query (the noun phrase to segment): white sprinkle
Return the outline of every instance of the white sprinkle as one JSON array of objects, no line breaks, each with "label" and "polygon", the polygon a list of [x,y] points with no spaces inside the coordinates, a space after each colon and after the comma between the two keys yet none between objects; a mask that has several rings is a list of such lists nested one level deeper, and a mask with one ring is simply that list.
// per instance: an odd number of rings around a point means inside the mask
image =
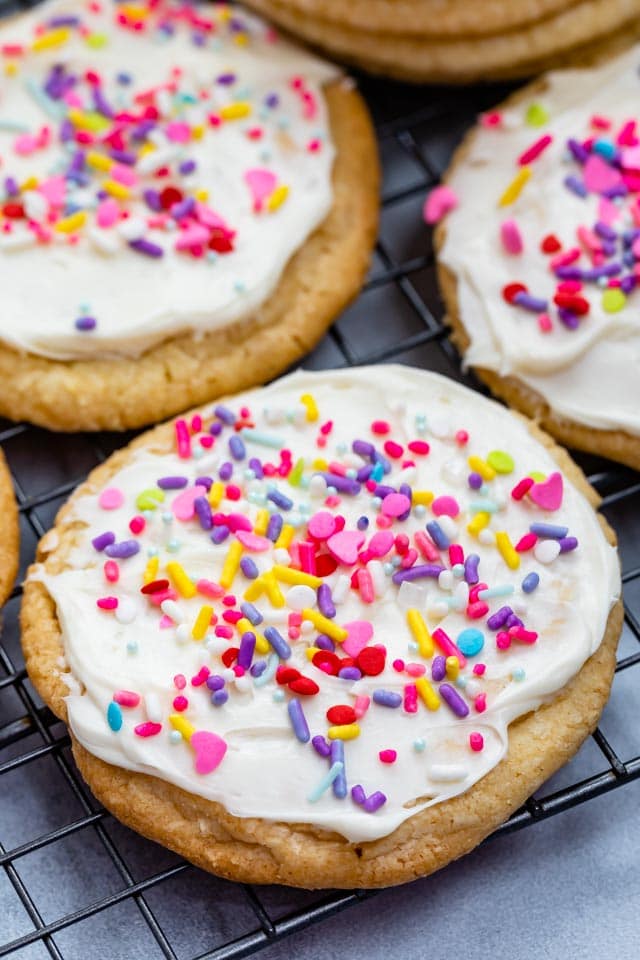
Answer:
[{"label": "white sprinkle", "polygon": [[560,552],[560,543],[556,540],[548,539],[550,540],[541,540],[534,546],[534,555],[537,561],[544,564],[550,564],[556,559]]},{"label": "white sprinkle", "polygon": [[434,764],[427,770],[427,775],[429,779],[435,782],[456,782],[465,779],[468,773],[467,769],[463,765],[449,764]]},{"label": "white sprinkle", "polygon": [[135,603],[132,599],[126,597],[121,599],[115,611],[115,617],[118,622],[124,624],[128,624],[134,621],[137,615],[137,607]]},{"label": "white sprinkle", "polygon": [[350,588],[350,578],[343,574],[340,574],[332,590],[332,598],[335,605],[339,605],[345,600]]},{"label": "white sprinkle", "polygon": [[313,608],[317,602],[316,592],[311,586],[300,584],[292,587],[286,592],[285,599],[289,608],[296,611],[300,611],[306,608]]},{"label": "white sprinkle", "polygon": [[155,723],[161,722],[162,718],[162,711],[159,697],[153,692],[145,694],[145,707],[148,720]]}]

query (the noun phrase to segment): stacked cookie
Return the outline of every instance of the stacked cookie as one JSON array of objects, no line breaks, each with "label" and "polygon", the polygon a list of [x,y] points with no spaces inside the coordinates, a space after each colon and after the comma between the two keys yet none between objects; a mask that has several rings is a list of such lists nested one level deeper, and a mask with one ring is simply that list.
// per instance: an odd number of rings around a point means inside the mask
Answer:
[{"label": "stacked cookie", "polygon": [[554,64],[583,60],[602,53],[604,43],[611,49],[631,42],[640,29],[640,3],[635,0],[440,0],[363,0],[345,3],[334,0],[249,0],[250,4],[285,29],[342,60],[391,77],[414,82],[430,81],[456,83],[531,75]]}]

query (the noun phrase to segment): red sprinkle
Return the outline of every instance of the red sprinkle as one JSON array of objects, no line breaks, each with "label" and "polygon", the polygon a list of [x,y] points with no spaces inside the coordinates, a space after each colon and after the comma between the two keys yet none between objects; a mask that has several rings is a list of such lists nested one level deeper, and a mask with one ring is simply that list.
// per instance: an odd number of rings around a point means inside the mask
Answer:
[{"label": "red sprinkle", "polygon": [[503,288],[502,293],[503,298],[508,304],[513,304],[518,293],[526,293],[528,292],[527,288],[523,283],[514,283],[508,284]]},{"label": "red sprinkle", "polygon": [[309,696],[317,695],[320,689],[317,683],[311,679],[303,676],[302,675],[288,684],[290,690],[300,695]]},{"label": "red sprinkle", "polygon": [[356,659],[356,665],[364,675],[373,676],[379,675],[384,669],[386,659],[386,655],[385,651],[378,647],[367,647],[360,652]]},{"label": "red sprinkle", "polygon": [[349,705],[337,705],[328,709],[326,715],[328,722],[334,725],[346,725],[356,722],[357,718],[354,708]]},{"label": "red sprinkle", "polygon": [[540,245],[540,248],[543,253],[550,255],[559,252],[561,249],[561,244],[557,237],[553,234],[548,234],[543,239]]}]

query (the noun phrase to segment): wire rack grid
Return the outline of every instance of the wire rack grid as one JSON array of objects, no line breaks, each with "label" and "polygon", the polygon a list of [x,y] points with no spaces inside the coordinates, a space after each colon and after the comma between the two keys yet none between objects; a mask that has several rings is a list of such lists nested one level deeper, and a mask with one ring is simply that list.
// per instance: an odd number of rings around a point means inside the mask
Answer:
[{"label": "wire rack grid", "polygon": [[[17,621],[21,590],[16,587],[5,609],[0,651],[0,956],[69,958],[88,955],[96,937],[112,937],[114,957],[134,956],[128,937],[135,938],[135,956],[215,960],[244,957],[344,908],[355,906],[373,893],[310,892],[234,884],[212,878],[122,827],[93,799],[73,764],[66,729],[40,701],[26,675],[20,649]],[[478,382],[460,369],[459,359],[447,339],[437,290],[430,234],[420,216],[425,194],[436,185],[458,140],[480,111],[499,101],[508,91],[504,85],[460,91],[443,88],[416,88],[360,77],[360,85],[375,119],[384,174],[380,236],[367,282],[359,299],[341,316],[304,365],[313,369],[395,361],[436,370],[482,391]],[[625,591],[625,624],[608,724],[594,732],[591,745],[596,760],[588,777],[574,777],[570,771],[532,797],[497,833],[512,832],[640,778],[640,746],[616,720],[615,698],[637,695],[640,652],[640,476],[596,457],[576,456],[603,498],[603,512],[619,532]],[[32,558],[37,540],[47,531],[65,498],[92,468],[130,438],[119,434],[56,436],[30,426],[0,421],[0,440],[12,471],[21,517],[21,576]],[[187,903],[200,919],[185,927],[173,921]],[[0,2],[0,13],[31,4]]]}]

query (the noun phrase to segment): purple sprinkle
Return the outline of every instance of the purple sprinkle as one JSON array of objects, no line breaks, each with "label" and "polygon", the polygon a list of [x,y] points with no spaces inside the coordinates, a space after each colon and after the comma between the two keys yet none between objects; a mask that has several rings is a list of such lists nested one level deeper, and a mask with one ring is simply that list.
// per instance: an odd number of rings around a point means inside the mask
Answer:
[{"label": "purple sprinkle", "polygon": [[603,252],[606,257],[611,257],[616,253],[617,245],[616,241],[604,239],[601,244]]},{"label": "purple sprinkle", "polygon": [[620,288],[624,294],[630,294],[635,287],[637,283],[636,277],[632,275],[628,275],[623,277],[620,283]]},{"label": "purple sprinkle", "polygon": [[450,545],[449,539],[446,535],[437,521],[432,521],[426,524],[426,529],[435,545],[438,549],[442,550],[447,549]]},{"label": "purple sprinkle", "polygon": [[413,493],[411,488],[407,483],[402,483],[398,490],[399,493],[405,496],[409,499],[410,505],[409,509],[404,512],[403,514],[399,515],[397,519],[402,522],[407,520],[411,513],[411,505]]},{"label": "purple sprinkle", "polygon": [[421,564],[410,568],[398,570],[393,574],[392,579],[395,584],[399,584],[405,581],[409,582],[427,577],[433,578],[437,578],[444,569],[444,566],[437,564]]},{"label": "purple sprinkle", "polygon": [[235,424],[236,418],[235,414],[227,407],[219,403],[214,409],[214,415],[225,424],[230,425]]},{"label": "purple sprinkle", "polygon": [[165,490],[181,489],[187,486],[189,481],[187,477],[173,475],[175,476],[167,476],[157,479],[157,485],[160,489]]},{"label": "purple sprinkle", "polygon": [[523,580],[521,586],[524,593],[529,594],[533,592],[538,586],[540,579],[539,575],[535,572],[530,572]]},{"label": "purple sprinkle", "polygon": [[221,74],[216,78],[216,82],[221,85],[226,86],[233,85],[236,81],[236,74],[229,72],[227,73]]},{"label": "purple sprinkle", "polygon": [[77,330],[85,332],[93,330],[97,327],[97,322],[95,318],[91,316],[83,316],[76,319],[74,324]]},{"label": "purple sprinkle", "polygon": [[237,665],[247,670],[251,665],[255,650],[256,638],[255,633],[248,631],[242,635],[237,658]]},{"label": "purple sprinkle", "polygon": [[268,626],[263,633],[265,637],[274,651],[281,659],[286,660],[291,656],[291,648],[276,628],[272,626]]},{"label": "purple sprinkle", "polygon": [[47,26],[52,29],[63,27],[76,27],[80,25],[80,18],[73,15],[59,15],[49,19],[47,22]]},{"label": "purple sprinkle", "polygon": [[352,451],[363,458],[371,459],[375,453],[375,447],[367,441],[357,439],[352,442]]},{"label": "purple sprinkle", "polygon": [[515,626],[522,627],[524,626],[523,621],[513,612],[507,619],[505,624],[505,628],[508,629]]},{"label": "purple sprinkle", "polygon": [[112,531],[107,531],[93,538],[91,542],[95,550],[99,552],[104,551],[106,547],[115,543],[115,535]]},{"label": "purple sprinkle", "polygon": [[213,525],[212,513],[210,505],[205,495],[194,498],[194,511],[198,518],[200,525],[203,530],[210,530]]},{"label": "purple sprinkle", "polygon": [[238,434],[234,434],[229,439],[228,444],[230,453],[234,460],[241,461],[245,459],[246,455],[246,449],[243,441]]},{"label": "purple sprinkle", "polygon": [[563,180],[565,187],[576,195],[582,198],[586,197],[588,192],[586,187],[582,181],[576,175],[569,175]]},{"label": "purple sprinkle", "polygon": [[565,308],[559,307],[558,310],[558,316],[562,323],[569,329],[574,330],[578,328],[580,323],[580,318],[573,312]]},{"label": "purple sprinkle", "polygon": [[219,471],[219,477],[223,482],[227,482],[231,479],[233,472],[233,464],[227,461],[220,466]]},{"label": "purple sprinkle", "polygon": [[567,147],[577,162],[584,165],[589,157],[589,153],[579,142],[572,138],[567,140]]},{"label": "purple sprinkle", "polygon": [[384,793],[380,791],[376,791],[369,796],[364,802],[363,807],[366,812],[370,813],[374,813],[384,805],[387,799]]},{"label": "purple sprinkle", "polygon": [[267,667],[266,661],[262,660],[258,661],[251,666],[250,671],[252,677],[256,678],[262,675]]},{"label": "purple sprinkle", "polygon": [[260,459],[254,457],[249,460],[248,464],[249,468],[253,471],[256,479],[260,480],[264,478],[264,473]]},{"label": "purple sprinkle", "polygon": [[154,120],[149,119],[142,121],[134,127],[131,134],[133,139],[137,141],[144,141],[148,135],[157,126]]},{"label": "purple sprinkle", "polygon": [[469,714],[469,707],[454,687],[447,683],[442,683],[439,688],[439,693],[456,716],[463,718]]},{"label": "purple sprinkle", "polygon": [[356,476],[356,478],[359,483],[363,483],[367,481],[370,477],[372,473],[374,468],[372,464],[367,464],[358,469]]},{"label": "purple sprinkle", "polygon": [[224,542],[228,538],[230,531],[228,527],[224,524],[215,527],[211,535],[211,539],[214,544],[218,545]]},{"label": "purple sprinkle", "polygon": [[384,707],[397,708],[401,706],[403,697],[398,693],[382,689],[375,689],[372,695],[373,702]]},{"label": "purple sprinkle", "polygon": [[318,754],[324,758],[330,757],[331,750],[330,745],[324,737],[320,735],[315,735],[312,739],[311,743]]},{"label": "purple sprinkle", "polygon": [[548,306],[548,301],[544,299],[535,297],[523,291],[519,291],[513,299],[513,302],[523,309],[531,312],[538,313],[544,312]]},{"label": "purple sprinkle", "polygon": [[396,488],[388,485],[377,484],[373,492],[373,495],[381,499],[385,499],[388,495],[397,493]]},{"label": "purple sprinkle", "polygon": [[531,524],[529,528],[531,533],[535,534],[538,537],[552,539],[561,539],[567,536],[568,531],[567,527],[555,525],[543,522],[536,522]]},{"label": "purple sprinkle", "polygon": [[354,785],[351,790],[351,796],[354,802],[359,805],[364,805],[366,799],[366,795],[364,790],[361,785]]},{"label": "purple sprinkle", "polygon": [[354,667],[346,667],[339,670],[338,676],[340,679],[351,680],[359,680],[362,676],[361,672],[358,668]]},{"label": "purple sprinkle", "polygon": [[117,73],[116,79],[119,84],[124,86],[128,85],[132,82],[132,78],[130,74],[123,72]]},{"label": "purple sprinkle", "polygon": [[437,655],[433,658],[432,665],[432,679],[437,682],[443,680],[446,675],[446,658],[442,655]]},{"label": "purple sprinkle", "polygon": [[391,472],[391,464],[389,460],[382,454],[377,450],[374,449],[374,452],[372,456],[372,461],[376,464],[380,464],[383,469],[383,474],[387,474]]},{"label": "purple sprinkle", "polygon": [[133,166],[137,162],[137,158],[135,154],[129,151],[113,149],[109,152],[109,156],[118,163],[129,166]]},{"label": "purple sprinkle", "polygon": [[471,489],[475,490],[479,490],[482,486],[484,481],[481,475],[477,473],[473,472],[468,476],[468,484]]},{"label": "purple sprinkle", "polygon": [[284,522],[282,516],[278,514],[272,514],[269,519],[266,532],[266,537],[273,542],[276,542],[281,532]]},{"label": "purple sprinkle", "polygon": [[328,584],[324,583],[319,586],[317,591],[318,607],[323,616],[332,619],[336,614],[336,610],[332,598],[331,589]]},{"label": "purple sprinkle", "polygon": [[219,421],[214,421],[209,428],[209,432],[212,436],[217,437],[220,435],[223,429],[223,424]]},{"label": "purple sprinkle", "polygon": [[151,258],[161,258],[164,253],[163,248],[144,238],[140,238],[136,240],[129,241],[128,245],[133,249],[142,254]]},{"label": "purple sprinkle", "polygon": [[196,169],[196,162],[193,160],[188,160],[181,162],[178,168],[180,174],[185,176],[193,173]]},{"label": "purple sprinkle", "polygon": [[504,626],[508,619],[513,613],[512,609],[508,606],[503,606],[490,616],[487,619],[486,623],[488,628],[493,631],[497,631]]},{"label": "purple sprinkle", "polygon": [[276,490],[270,490],[267,495],[267,499],[280,509],[287,511],[292,509],[293,505],[293,501],[280,491]]},{"label": "purple sprinkle", "polygon": [[251,603],[247,601],[244,601],[240,606],[240,610],[245,618],[250,621],[252,625],[257,626],[262,622],[264,618],[258,609]]},{"label": "purple sprinkle", "polygon": [[118,543],[114,543],[106,547],[105,551],[106,555],[113,558],[124,559],[131,557],[138,553],[140,549],[140,546],[138,542],[134,540],[126,540]]},{"label": "purple sprinkle", "polygon": [[228,701],[229,695],[227,691],[223,689],[215,691],[211,695],[211,701],[214,706],[221,706]]},{"label": "purple sprinkle", "polygon": [[335,644],[333,640],[328,636],[324,634],[321,634],[316,637],[315,646],[323,650],[331,652],[335,652]]},{"label": "purple sprinkle", "polygon": [[554,269],[554,273],[559,279],[566,280],[577,280],[579,281],[583,279],[583,271],[581,268],[570,265],[565,266],[559,266]]},{"label": "purple sprinkle", "polygon": [[339,799],[344,799],[347,794],[347,786],[344,761],[344,743],[340,739],[332,741],[330,748],[330,760],[332,765],[337,762],[342,764],[341,771],[333,782],[332,787],[334,795]]},{"label": "purple sprinkle", "polygon": [[210,675],[206,680],[206,686],[212,691],[216,691],[224,688],[225,682],[222,676],[218,675]]},{"label": "purple sprinkle", "polygon": [[95,109],[104,116],[110,119],[113,119],[114,113],[111,107],[107,101],[99,86],[95,85],[92,90],[92,96]]},{"label": "purple sprinkle", "polygon": [[620,183],[601,191],[601,195],[609,199],[614,199],[618,197],[623,197],[628,195],[629,189],[624,182],[620,182]]},{"label": "purple sprinkle", "polygon": [[59,129],[59,138],[61,142],[66,143],[70,142],[74,136],[74,127],[70,120],[65,118],[61,122]]},{"label": "purple sprinkle", "polygon": [[616,231],[609,225],[602,221],[597,221],[594,226],[594,232],[600,237],[604,239],[615,241],[617,237]]},{"label": "purple sprinkle", "polygon": [[287,709],[295,735],[300,742],[305,743],[309,742],[310,738],[310,733],[300,700],[293,698],[288,704]]},{"label": "purple sprinkle", "polygon": [[245,577],[254,581],[259,575],[259,570],[254,560],[250,556],[244,555],[240,561],[240,567]]},{"label": "purple sprinkle", "polygon": [[213,483],[213,478],[206,476],[196,478],[195,485],[204,487],[208,493],[210,490]]},{"label": "purple sprinkle", "polygon": [[195,207],[196,202],[194,197],[186,197],[185,199],[172,205],[170,211],[172,217],[177,221],[183,219],[191,214]]},{"label": "purple sprinkle", "polygon": [[265,99],[265,105],[270,109],[276,108],[279,104],[279,96],[274,93],[268,95]]},{"label": "purple sprinkle", "polygon": [[333,486],[338,492],[356,496],[360,493],[361,485],[356,479],[342,476],[328,472],[323,472],[318,474],[324,478],[328,486]]},{"label": "purple sprinkle", "polygon": [[368,529],[369,525],[369,521],[368,517],[364,516],[359,517],[356,524],[358,530],[363,531]]},{"label": "purple sprinkle", "polygon": [[5,191],[8,197],[15,197],[20,193],[20,189],[18,184],[13,177],[7,176],[4,181],[4,185]]},{"label": "purple sprinkle", "polygon": [[475,584],[479,582],[478,565],[479,567],[480,557],[475,554],[471,554],[466,557],[464,564],[465,571],[464,578],[467,583],[471,585]]},{"label": "purple sprinkle", "polygon": [[578,542],[577,538],[573,537],[564,537],[559,539],[560,551],[562,553],[570,552],[578,547]]},{"label": "purple sprinkle", "polygon": [[155,212],[159,212],[162,210],[162,206],[159,193],[151,188],[144,190],[143,195],[144,199],[148,207]]},{"label": "purple sprinkle", "polygon": [[582,271],[582,279],[589,281],[596,281],[600,278],[614,276],[620,273],[622,269],[622,264],[618,261],[615,261],[605,264]]}]

